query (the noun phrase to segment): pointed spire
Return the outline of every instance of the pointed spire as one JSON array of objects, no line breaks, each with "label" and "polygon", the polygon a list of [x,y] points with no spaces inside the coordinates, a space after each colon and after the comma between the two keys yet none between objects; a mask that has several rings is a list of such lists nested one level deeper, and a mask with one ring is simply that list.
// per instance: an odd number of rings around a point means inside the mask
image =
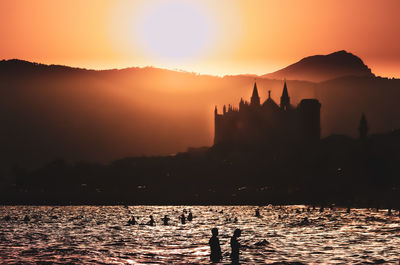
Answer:
[{"label": "pointed spire", "polygon": [[214,114],[217,115],[218,115],[217,105],[216,107],[215,105]]},{"label": "pointed spire", "polygon": [[284,110],[286,110],[290,108],[290,96],[289,98],[286,82],[286,80],[284,80],[284,85],[282,94],[281,99],[281,108]]},{"label": "pointed spire", "polygon": [[243,108],[244,104],[244,101],[242,97],[239,104],[239,110]]},{"label": "pointed spire", "polygon": [[268,90],[268,99],[272,98],[271,97],[271,90]]},{"label": "pointed spire", "polygon": [[251,99],[251,105],[254,105],[259,106],[260,104],[260,98],[259,96],[257,86],[255,81],[253,91]]},{"label": "pointed spire", "polygon": [[259,97],[257,86],[256,81],[254,84],[252,97]]},{"label": "pointed spire", "polygon": [[289,98],[288,93],[286,81],[285,79],[284,84],[282,96],[284,98]]}]

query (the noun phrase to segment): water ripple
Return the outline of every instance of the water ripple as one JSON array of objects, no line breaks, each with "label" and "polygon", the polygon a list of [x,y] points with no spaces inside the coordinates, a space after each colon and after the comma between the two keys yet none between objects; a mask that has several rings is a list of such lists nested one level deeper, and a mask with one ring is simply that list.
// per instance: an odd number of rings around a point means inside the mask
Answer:
[{"label": "water ripple", "polygon": [[[209,263],[209,250],[208,243],[211,228],[215,227],[219,228],[221,247],[225,263],[229,261],[229,241],[234,229],[239,227],[243,230],[241,241],[246,247],[241,252],[241,262],[249,264],[318,264],[322,263],[335,264],[398,264],[400,253],[400,216],[387,216],[385,211],[373,211],[366,209],[353,209],[349,215],[345,209],[326,210],[322,212],[315,210],[308,213],[305,206],[270,206],[260,207],[261,219],[254,216],[256,207],[252,206],[74,206],[59,207],[0,206],[0,264],[62,264],[69,263],[92,264],[200,264]],[[192,222],[181,224],[179,216],[185,210],[190,209],[195,217]],[[132,215],[136,215],[139,225],[126,225]],[[171,218],[169,226],[163,226],[161,219],[166,214]],[[150,214],[154,216],[156,226],[146,226]],[[25,216],[29,217],[30,221],[24,221]],[[233,221],[237,217],[237,222]]]}]

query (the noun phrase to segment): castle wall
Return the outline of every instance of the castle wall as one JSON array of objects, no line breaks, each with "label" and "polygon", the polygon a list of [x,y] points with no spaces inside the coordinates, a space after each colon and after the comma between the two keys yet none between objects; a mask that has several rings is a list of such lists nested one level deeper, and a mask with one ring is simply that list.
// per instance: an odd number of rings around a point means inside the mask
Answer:
[{"label": "castle wall", "polygon": [[[321,104],[315,99],[303,99],[296,109],[290,106],[289,101],[285,103],[285,108],[279,107],[269,98],[264,105],[245,103],[241,101],[239,110],[235,109],[230,109],[222,114],[215,113],[215,131],[214,144],[231,143],[265,145],[271,143],[291,144],[295,142],[308,142],[320,139],[320,110]],[[258,93],[255,86],[255,90],[257,93],[253,92],[253,96]],[[285,86],[286,94],[288,100],[286,84]]]},{"label": "castle wall", "polygon": [[314,99],[303,99],[300,103],[298,109],[300,125],[300,130],[303,140],[308,141],[312,141],[319,140],[321,135],[320,120],[320,111],[321,105],[318,100]]}]

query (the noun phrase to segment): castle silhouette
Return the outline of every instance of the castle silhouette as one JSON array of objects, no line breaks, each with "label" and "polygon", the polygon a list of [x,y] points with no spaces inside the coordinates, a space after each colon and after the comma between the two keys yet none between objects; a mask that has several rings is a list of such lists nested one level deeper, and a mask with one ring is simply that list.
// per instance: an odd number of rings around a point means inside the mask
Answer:
[{"label": "castle silhouette", "polygon": [[256,82],[255,81],[250,103],[241,99],[238,108],[229,105],[227,110],[225,104],[223,107],[223,113],[219,114],[216,106],[214,111],[215,117],[215,128],[214,145],[229,144],[263,145],[268,144],[283,144],[306,143],[312,142],[320,139],[320,111],[321,105],[317,99],[303,99],[297,107],[291,105],[287,86],[285,80],[279,106],[271,97],[271,91],[268,91],[268,97],[263,104],[261,104]]}]

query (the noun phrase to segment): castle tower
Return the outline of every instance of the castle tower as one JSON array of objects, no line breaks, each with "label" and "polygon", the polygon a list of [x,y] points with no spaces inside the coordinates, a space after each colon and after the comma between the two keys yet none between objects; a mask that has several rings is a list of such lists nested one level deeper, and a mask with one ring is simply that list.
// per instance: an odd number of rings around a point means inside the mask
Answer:
[{"label": "castle tower", "polygon": [[364,113],[363,113],[361,118],[360,123],[358,130],[359,130],[359,136],[360,140],[365,140],[367,138],[368,130],[369,130],[367,121]]},{"label": "castle tower", "polygon": [[244,105],[244,101],[242,97],[239,104],[239,110],[242,110],[245,104]]},{"label": "castle tower", "polygon": [[286,82],[286,80],[285,80],[282,94],[281,98],[281,102],[280,105],[281,109],[286,111],[287,110],[290,108],[290,97],[288,96],[288,92]]},{"label": "castle tower", "polygon": [[216,107],[215,105],[214,114],[214,144],[218,143],[220,140],[220,115],[218,115],[217,105]]},{"label": "castle tower", "polygon": [[321,105],[317,99],[303,99],[300,103],[298,107],[298,118],[299,126],[298,135],[302,141],[310,142],[315,141],[320,139],[321,130],[320,125],[320,111]]},{"label": "castle tower", "polygon": [[253,91],[251,99],[251,105],[256,106],[260,106],[260,98],[259,96],[257,86],[255,81]]}]

